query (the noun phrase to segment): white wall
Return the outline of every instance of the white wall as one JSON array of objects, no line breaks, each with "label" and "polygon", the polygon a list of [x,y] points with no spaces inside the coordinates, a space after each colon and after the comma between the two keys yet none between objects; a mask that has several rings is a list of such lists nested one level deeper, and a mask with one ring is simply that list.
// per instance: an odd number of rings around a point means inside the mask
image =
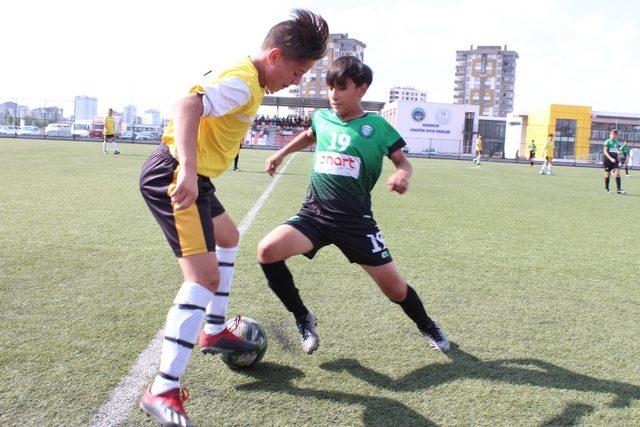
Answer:
[{"label": "white wall", "polygon": [[523,125],[524,118],[522,116],[513,114],[508,114],[506,119],[505,138],[505,158],[510,159],[515,159],[517,151],[520,157],[528,157],[528,152],[522,152],[521,144],[525,136],[524,132],[527,131]]},{"label": "white wall", "polygon": [[475,112],[473,131],[477,132],[478,125],[479,107],[472,105],[420,102],[400,101],[386,104],[385,110],[395,110],[395,127],[406,142],[411,152],[420,153],[429,148],[435,148],[442,154],[456,154],[461,152],[465,117],[465,112]]}]

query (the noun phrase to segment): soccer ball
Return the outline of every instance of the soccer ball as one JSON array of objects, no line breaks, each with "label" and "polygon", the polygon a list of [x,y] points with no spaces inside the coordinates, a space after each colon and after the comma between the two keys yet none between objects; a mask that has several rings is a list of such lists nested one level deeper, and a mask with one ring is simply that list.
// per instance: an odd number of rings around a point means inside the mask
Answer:
[{"label": "soccer ball", "polygon": [[220,356],[224,363],[233,369],[244,369],[252,367],[262,359],[267,349],[267,335],[259,324],[254,319],[247,317],[242,317],[238,315],[233,319],[228,320],[226,323],[227,328],[234,334],[254,343],[258,344],[258,349],[254,351],[241,353],[237,352],[225,353],[220,353]]}]

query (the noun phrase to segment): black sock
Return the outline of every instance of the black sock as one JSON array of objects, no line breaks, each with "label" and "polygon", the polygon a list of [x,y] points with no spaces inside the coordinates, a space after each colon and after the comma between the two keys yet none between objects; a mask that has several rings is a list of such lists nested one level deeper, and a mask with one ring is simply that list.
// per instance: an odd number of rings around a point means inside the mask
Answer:
[{"label": "black sock", "polygon": [[420,330],[426,330],[433,325],[433,320],[428,316],[420,299],[416,292],[411,286],[407,285],[408,288],[407,295],[404,301],[395,303],[401,306],[401,307],[407,316],[412,319]]},{"label": "black sock", "polygon": [[628,175],[628,168],[629,167],[625,166],[625,174]]},{"label": "black sock", "polygon": [[620,190],[621,188],[621,178],[618,176],[617,175],[615,179],[616,181],[617,190]]},{"label": "black sock", "polygon": [[609,187],[610,177],[605,177],[605,189],[608,190],[609,190]]},{"label": "black sock", "polygon": [[294,316],[299,317],[306,315],[308,311],[304,305],[299,295],[299,290],[295,287],[292,275],[283,260],[278,262],[266,264],[259,263],[268,281],[268,285],[282,302],[285,306]]}]

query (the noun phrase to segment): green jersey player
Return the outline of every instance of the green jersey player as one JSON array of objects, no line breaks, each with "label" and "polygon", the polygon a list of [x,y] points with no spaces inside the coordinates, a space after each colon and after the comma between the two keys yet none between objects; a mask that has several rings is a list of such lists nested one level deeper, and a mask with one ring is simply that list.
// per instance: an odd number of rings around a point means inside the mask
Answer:
[{"label": "green jersey player", "polygon": [[412,167],[401,150],[406,144],[394,128],[381,117],[365,113],[361,108],[360,102],[372,81],[372,70],[355,57],[343,57],[336,60],[328,70],[326,78],[332,110],[320,110],[314,115],[311,128],[301,133],[288,144],[265,161],[265,169],[271,176],[287,155],[317,143],[305,202],[297,214],[265,236],[258,245],[258,259],[271,289],[294,316],[301,335],[303,351],[311,355],[319,346],[315,315],[305,307],[294,283],[293,278],[284,261],[292,256],[302,254],[311,259],[321,247],[333,244],[339,248],[351,263],[357,263],[368,273],[387,297],[401,306],[433,348],[446,352],[450,347],[449,341],[436,323],[428,316],[418,295],[401,277],[372,214],[370,193],[381,174],[383,158],[388,156],[397,169],[387,180],[388,189],[402,194],[407,190]]},{"label": "green jersey player", "polygon": [[619,174],[618,155],[620,144],[618,140],[618,131],[614,129],[610,133],[610,138],[605,141],[603,148],[604,155],[603,164],[605,172],[605,190],[608,194],[611,192],[609,188],[610,175],[613,170],[615,177],[618,194],[626,194],[626,192],[621,189],[621,179]]},{"label": "green jersey player", "polygon": [[620,155],[619,164],[620,168],[624,167],[625,169],[625,176],[629,177],[630,176],[628,170],[628,159],[631,147],[628,144],[628,140],[624,140],[622,145],[620,147]]}]

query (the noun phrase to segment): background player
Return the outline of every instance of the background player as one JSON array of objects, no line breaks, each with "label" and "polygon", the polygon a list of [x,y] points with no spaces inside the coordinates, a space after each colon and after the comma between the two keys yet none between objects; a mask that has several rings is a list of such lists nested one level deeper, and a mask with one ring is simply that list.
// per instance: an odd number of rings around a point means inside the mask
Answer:
[{"label": "background player", "polygon": [[536,152],[536,149],[535,140],[531,140],[531,143],[528,148],[529,148],[529,158],[530,166],[531,168],[534,164],[534,160]]},{"label": "background player", "polygon": [[104,119],[103,138],[103,153],[108,155],[107,146],[107,142],[111,142],[114,149],[114,156],[119,154],[116,138],[115,126],[115,122],[113,116],[113,110],[109,107],[108,114]]},{"label": "background player", "polygon": [[553,160],[554,150],[554,134],[549,134],[543,148],[543,154],[544,160],[539,174],[545,174],[545,166],[546,168],[546,175],[552,175],[551,168]]},{"label": "background player", "polygon": [[412,167],[401,150],[405,143],[396,130],[381,117],[364,113],[359,104],[372,81],[372,70],[355,57],[348,56],[337,59],[327,71],[326,80],[332,110],[319,110],[315,113],[311,127],[265,161],[265,169],[271,176],[287,155],[317,143],[306,200],[298,214],[270,232],[258,245],[258,258],[270,287],[294,317],[301,335],[303,351],[311,355],[319,346],[315,315],[305,307],[284,260],[300,253],[311,259],[319,249],[330,244],[336,245],[351,262],[359,264],[372,278],[387,297],[399,305],[414,322],[432,347],[444,352],[449,351],[449,342],[436,323],[428,316],[418,295],[401,277],[372,215],[370,193],[381,173],[383,157],[388,156],[397,169],[387,180],[387,189],[403,194],[407,189]]},{"label": "background player", "polygon": [[622,145],[620,147],[620,161],[619,166],[620,168],[624,167],[625,171],[625,176],[628,177],[630,176],[628,171],[628,167],[629,155],[631,147],[628,145],[628,141],[624,140]]},{"label": "background player", "polygon": [[482,154],[483,144],[482,136],[478,134],[476,141],[476,157],[474,157],[473,161],[477,166],[478,164],[479,167]]},{"label": "background player", "polygon": [[626,192],[621,189],[621,179],[619,175],[618,154],[620,145],[618,139],[618,131],[613,129],[610,133],[610,138],[605,141],[603,148],[604,155],[603,164],[605,172],[605,190],[608,194],[611,192],[609,188],[611,170],[613,171],[615,176],[617,191],[618,194],[626,194]]}]

